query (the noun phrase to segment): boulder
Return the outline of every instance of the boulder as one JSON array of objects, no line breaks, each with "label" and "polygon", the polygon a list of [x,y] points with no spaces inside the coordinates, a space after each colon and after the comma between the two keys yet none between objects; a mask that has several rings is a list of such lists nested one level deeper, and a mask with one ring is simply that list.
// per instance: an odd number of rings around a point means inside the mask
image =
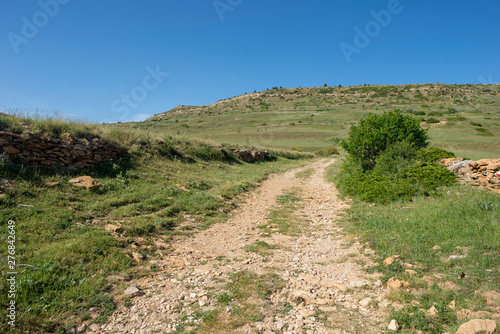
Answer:
[{"label": "boulder", "polygon": [[497,328],[496,322],[492,320],[482,320],[474,319],[460,326],[456,333],[457,334],[492,334],[496,332]]}]

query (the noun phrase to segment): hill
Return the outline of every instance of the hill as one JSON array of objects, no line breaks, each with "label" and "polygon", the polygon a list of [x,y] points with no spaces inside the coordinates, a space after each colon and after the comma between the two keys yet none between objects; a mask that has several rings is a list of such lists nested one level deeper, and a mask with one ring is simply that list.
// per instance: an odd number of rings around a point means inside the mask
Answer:
[{"label": "hill", "polygon": [[167,132],[190,137],[209,139],[219,143],[243,144],[284,149],[289,148],[311,152],[331,145],[345,136],[351,124],[370,113],[377,113],[396,108],[421,118],[422,125],[430,128],[431,142],[435,145],[472,159],[493,158],[500,154],[499,138],[500,134],[500,85],[477,85],[412,84],[399,86],[383,85],[374,85],[343,87],[275,88],[260,92],[256,92],[221,100],[211,105],[199,106],[179,106],[171,110],[148,118],[145,122],[118,125],[124,127],[130,126],[156,133]]}]

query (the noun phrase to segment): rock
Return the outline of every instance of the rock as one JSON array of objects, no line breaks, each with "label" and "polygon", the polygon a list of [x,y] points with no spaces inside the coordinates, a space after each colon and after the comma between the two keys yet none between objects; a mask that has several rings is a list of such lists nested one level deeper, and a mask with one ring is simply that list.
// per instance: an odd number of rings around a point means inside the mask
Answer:
[{"label": "rock", "polygon": [[93,332],[96,332],[101,330],[101,326],[97,324],[93,324],[89,326],[89,330]]},{"label": "rock", "polygon": [[383,261],[384,266],[385,265],[386,266],[390,265],[394,263],[394,259],[393,257],[389,257],[387,258]]},{"label": "rock", "polygon": [[86,329],[87,331],[87,326],[85,323],[80,326],[76,328],[76,333],[79,334],[85,333]]},{"label": "rock", "polygon": [[104,227],[104,229],[112,232],[119,233],[119,234],[123,232],[123,228],[121,226],[117,226],[112,224],[106,224]]},{"label": "rock", "polygon": [[91,177],[89,176],[83,176],[76,178],[69,180],[69,182],[75,186],[79,187],[83,187],[87,189],[93,189],[97,188],[102,185]]},{"label": "rock", "polygon": [[367,307],[370,303],[372,299],[369,297],[368,297],[364,299],[359,302],[360,305],[364,307]]},{"label": "rock", "polygon": [[12,182],[4,178],[0,177],[0,189],[4,191],[10,191],[15,190],[18,188]]},{"label": "rock", "polygon": [[456,301],[454,300],[448,305],[448,309],[449,308],[453,310],[457,309],[456,308]]},{"label": "rock", "polygon": [[410,269],[406,269],[405,272],[406,273],[411,276],[415,275],[418,273],[415,271]]},{"label": "rock", "polygon": [[145,293],[141,291],[135,286],[130,286],[123,292],[124,294],[125,295],[133,297],[137,297],[145,295]]},{"label": "rock", "polygon": [[176,184],[176,187],[181,190],[186,192],[190,192],[190,190],[179,184]]},{"label": "rock", "polygon": [[457,334],[492,334],[496,332],[497,328],[496,322],[492,320],[482,320],[474,319],[460,326],[456,333]]},{"label": "rock", "polygon": [[390,323],[387,328],[389,329],[387,330],[394,331],[398,331],[400,327],[396,320],[394,318]]},{"label": "rock", "polygon": [[20,150],[14,147],[10,146],[5,146],[2,148],[4,153],[10,155],[15,155],[19,153],[20,151]]},{"label": "rock", "polygon": [[46,182],[46,185],[49,187],[54,187],[60,184],[59,182]]},{"label": "rock", "polygon": [[401,281],[393,277],[387,281],[387,287],[391,290],[398,290],[404,287],[408,287],[409,285],[409,283],[404,281]]},{"label": "rock", "polygon": [[436,245],[430,249],[433,250],[439,250],[442,248],[440,246]]},{"label": "rock", "polygon": [[486,299],[487,303],[491,305],[500,304],[500,293],[495,291],[489,290],[491,291],[482,291],[484,292],[479,291],[475,291],[475,295],[479,295]]},{"label": "rock", "polygon": [[435,306],[432,306],[428,311],[427,309],[427,314],[430,316],[434,317],[438,315],[438,311]]},{"label": "rock", "polygon": [[447,262],[453,260],[465,258],[467,256],[465,255],[451,255],[444,261]]},{"label": "rock", "polygon": [[145,257],[144,255],[136,252],[134,252],[133,251],[132,256],[137,262],[141,262],[141,261],[146,258]]}]

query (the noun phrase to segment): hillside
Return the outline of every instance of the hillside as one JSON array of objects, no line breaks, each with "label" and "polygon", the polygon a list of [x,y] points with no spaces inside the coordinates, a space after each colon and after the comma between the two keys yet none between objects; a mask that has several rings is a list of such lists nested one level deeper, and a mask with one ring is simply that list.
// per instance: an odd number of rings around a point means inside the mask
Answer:
[{"label": "hillside", "polygon": [[130,126],[156,133],[168,132],[190,137],[209,139],[219,143],[228,143],[312,151],[326,147],[345,137],[350,125],[369,113],[377,113],[396,108],[421,118],[424,126],[430,127],[430,133],[432,144],[454,152],[460,156],[466,156],[473,159],[486,158],[494,158],[500,154],[499,138],[500,134],[500,85],[471,85],[413,84],[396,86],[376,85],[345,87],[285,88],[275,88],[261,92],[256,92],[222,100],[211,105],[199,106],[180,106],[166,112],[151,117],[144,122],[118,125],[124,127]]},{"label": "hillside", "polygon": [[[453,333],[471,319],[487,319],[489,327],[500,321],[500,262],[499,227],[500,196],[454,182],[456,176],[435,163],[446,152],[437,148],[422,149],[411,165],[392,159],[402,170],[401,178],[357,170],[358,179],[349,186],[378,197],[391,192],[397,195],[389,200],[371,201],[349,195],[341,184],[348,165],[331,156],[339,142],[363,116],[398,107],[407,114],[383,113],[411,119],[414,129],[430,128],[431,143],[472,159],[499,156],[500,116],[500,86],[411,85],[274,89],[223,100],[209,106],[181,106],[140,123],[90,124],[54,118],[24,118],[0,113],[0,210],[3,272],[14,272],[15,279],[0,284],[0,302],[6,306],[15,301],[15,310],[2,308],[0,317],[14,316],[16,328],[6,321],[0,323],[0,331],[7,333],[254,333],[388,333],[388,324],[404,333]],[[497,184],[499,180],[483,165],[474,175],[487,171]],[[309,153],[326,148],[320,160]],[[451,182],[436,183],[445,173]],[[420,123],[407,115],[421,118]]]}]

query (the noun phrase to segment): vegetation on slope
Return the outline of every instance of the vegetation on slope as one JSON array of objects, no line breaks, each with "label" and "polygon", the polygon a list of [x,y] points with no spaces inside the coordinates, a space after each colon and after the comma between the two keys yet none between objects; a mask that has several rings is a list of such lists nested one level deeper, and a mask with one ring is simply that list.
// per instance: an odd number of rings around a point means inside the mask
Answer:
[{"label": "vegetation on slope", "polygon": [[[375,250],[377,265],[368,270],[383,273],[382,279],[384,283],[396,279],[406,283],[405,289],[392,290],[388,298],[402,306],[392,311],[391,319],[396,319],[405,333],[412,333],[417,330],[427,333],[453,332],[469,318],[490,317],[500,305],[497,301],[486,299],[486,294],[497,290],[500,285],[500,242],[496,236],[500,234],[500,197],[494,194],[454,184],[455,175],[435,162],[454,154],[435,147],[427,147],[427,134],[406,115],[396,111],[377,115],[372,115],[351,128],[348,139],[342,145],[351,154],[344,164],[331,172],[340,190],[354,198],[353,204],[349,210],[347,229],[362,238],[366,247]],[[428,311],[434,307],[436,314],[432,314]]]},{"label": "vegetation on slope", "polygon": [[[493,158],[500,155],[500,147],[497,140],[500,135],[500,85],[464,85],[423,84],[393,86],[373,85],[346,87],[276,88],[223,100],[208,106],[180,106],[168,112],[154,116],[145,122],[120,124],[122,128],[133,127],[154,132],[168,131],[193,138],[209,138],[216,142],[270,147],[284,149],[294,147],[303,151],[312,152],[337,144],[339,138],[346,138],[350,126],[371,113],[380,114],[385,110],[400,109],[403,113],[415,116],[423,126],[429,128],[429,136],[433,145],[454,152],[459,156],[466,156],[472,159]],[[439,123],[426,122],[430,118],[439,119]],[[471,122],[478,123],[483,127],[472,125]]]},{"label": "vegetation on slope", "polygon": [[[237,195],[252,188],[269,174],[302,164],[304,155],[273,151],[271,162],[247,164],[237,160],[230,146],[223,147],[193,140],[150,134],[144,131],[78,123],[66,123],[61,120],[34,120],[18,119],[1,115],[0,126],[5,130],[46,132],[54,136],[67,132],[84,137],[99,137],[127,148],[130,153],[121,160],[108,161],[97,168],[74,172],[64,169],[34,169],[2,159],[0,163],[0,177],[10,180],[17,189],[6,192],[6,197],[0,199],[0,223],[6,232],[8,220],[15,221],[16,231],[17,311],[16,328],[29,332],[65,332],[78,319],[102,323],[115,307],[111,294],[109,276],[118,273],[125,276],[138,276],[148,274],[138,267],[131,255],[133,250],[149,261],[159,256],[159,248],[153,243],[159,241],[168,245],[172,240],[208,227],[211,223],[224,221],[228,213],[237,203]],[[67,180],[81,175],[89,175],[104,185],[94,190],[73,187]],[[1,249],[3,269],[6,273],[7,233],[0,233],[4,246]],[[114,235],[104,229],[107,222],[121,227],[122,233]],[[7,293],[1,293],[0,303],[7,306]],[[2,332],[7,332],[9,328],[4,320],[1,325]],[[151,271],[159,269],[155,264],[145,265]],[[0,317],[6,319],[6,308],[1,308]],[[6,292],[7,284],[5,280],[0,286],[2,291]]]}]

